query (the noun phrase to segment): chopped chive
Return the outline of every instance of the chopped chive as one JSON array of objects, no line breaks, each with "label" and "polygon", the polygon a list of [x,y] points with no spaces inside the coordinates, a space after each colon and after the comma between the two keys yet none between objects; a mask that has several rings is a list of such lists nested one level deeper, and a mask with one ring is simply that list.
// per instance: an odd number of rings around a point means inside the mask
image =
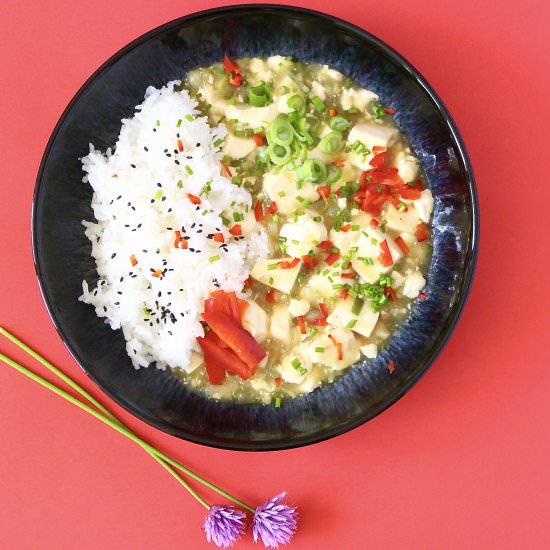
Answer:
[{"label": "chopped chive", "polygon": [[182,119],[178,119],[176,126],[178,129],[181,125],[182,121]]},{"label": "chopped chive", "polygon": [[213,256],[209,257],[209,262],[212,263],[217,261],[220,260],[220,256],[218,255]]},{"label": "chopped chive", "polygon": [[188,174],[191,175],[193,174],[193,170],[192,169],[189,165],[185,165],[184,167]]},{"label": "chopped chive", "polygon": [[218,147],[223,141],[222,139],[218,138],[213,142],[214,147]]},{"label": "chopped chive", "polygon": [[275,403],[274,404],[275,408],[280,408],[281,406],[281,399],[280,397],[276,397],[275,399]]},{"label": "chopped chive", "polygon": [[244,216],[243,214],[238,212],[234,212],[233,214],[233,218],[235,222],[243,221],[244,220]]},{"label": "chopped chive", "polygon": [[194,120],[193,116],[189,115],[191,114],[186,114],[188,115],[185,115],[186,120],[190,122],[192,122]]},{"label": "chopped chive", "polygon": [[274,278],[272,277],[271,276],[268,280],[268,284],[270,284],[270,285],[274,282]]},{"label": "chopped chive", "polygon": [[332,287],[332,289],[336,290],[341,289],[343,288],[343,284],[333,284]]},{"label": "chopped chive", "polygon": [[283,191],[280,191],[278,194],[279,197],[283,197],[287,194]]},{"label": "chopped chive", "polygon": [[221,219],[224,226],[229,226],[230,222],[230,220],[223,216],[221,216]]},{"label": "chopped chive", "polygon": [[278,265],[279,264],[276,263],[272,264],[268,264],[267,268],[268,270],[272,270],[277,269]]},{"label": "chopped chive", "polygon": [[160,200],[163,195],[163,193],[160,189],[159,192],[158,190],[155,196],[155,200]]},{"label": "chopped chive", "polygon": [[317,222],[321,222],[322,221],[322,217],[320,216],[316,216],[312,219]]},{"label": "chopped chive", "polygon": [[180,179],[177,183],[177,187],[181,189],[183,186],[183,181]]},{"label": "chopped chive", "polygon": [[160,126],[160,120],[156,120],[156,125],[157,127]]},{"label": "chopped chive", "polygon": [[353,319],[355,320],[351,320],[346,326],[346,327],[351,329],[352,328],[356,325],[357,321],[357,320]]},{"label": "chopped chive", "polygon": [[324,347],[315,347],[315,352],[320,353],[324,353],[325,349]]},{"label": "chopped chive", "polygon": [[360,225],[352,225],[351,230],[354,231],[360,231]]}]

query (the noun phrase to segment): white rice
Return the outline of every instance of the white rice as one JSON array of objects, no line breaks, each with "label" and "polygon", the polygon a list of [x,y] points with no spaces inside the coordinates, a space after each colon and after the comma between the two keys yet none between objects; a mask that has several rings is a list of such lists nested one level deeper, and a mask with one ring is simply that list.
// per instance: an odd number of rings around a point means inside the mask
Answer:
[{"label": "white rice", "polygon": [[[241,240],[231,237],[220,216],[223,211],[232,212],[231,203],[251,206],[251,196],[248,191],[231,183],[230,179],[221,176],[219,142],[226,134],[225,126],[209,127],[206,117],[200,117],[195,103],[186,91],[176,92],[173,87],[180,83],[174,80],[161,89],[147,88],[144,103],[137,107],[134,118],[124,120],[114,152],[103,154],[90,145],[90,153],[82,159],[85,178],[94,190],[92,205],[96,222],[83,221],[86,236],[90,239],[99,277],[97,288],[90,290],[85,280],[81,300],[94,306],[97,314],[115,329],[121,328],[127,343],[127,351],[136,369],[154,363],[160,368],[170,367],[189,368],[191,350],[199,350],[195,337],[204,335],[200,317],[205,299],[216,289],[240,292],[254,262],[268,253],[267,235],[258,227],[252,227]],[[208,180],[211,180],[211,193],[201,196],[202,204],[194,206],[185,194],[199,195]],[[174,248],[175,231],[183,229],[182,235],[189,237],[187,250]],[[223,246],[206,236],[222,232],[227,245]],[[152,272],[164,269],[162,278],[153,277]],[[177,139],[183,142],[184,152],[178,152]],[[130,258],[133,254],[139,263],[132,268]],[[186,120],[185,115],[192,115],[193,121]],[[185,165],[191,167],[192,175],[187,172]],[[220,256],[218,262],[208,260]]]}]

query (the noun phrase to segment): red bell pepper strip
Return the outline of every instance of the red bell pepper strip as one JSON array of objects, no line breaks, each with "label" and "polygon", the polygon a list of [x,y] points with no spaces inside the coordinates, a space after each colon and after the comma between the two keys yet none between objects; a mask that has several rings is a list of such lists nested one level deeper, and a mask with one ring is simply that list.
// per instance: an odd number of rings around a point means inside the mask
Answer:
[{"label": "red bell pepper strip", "polygon": [[223,342],[236,353],[239,358],[246,364],[252,375],[256,367],[266,355],[265,351],[262,347],[235,319],[228,315],[221,313],[214,313],[204,312],[203,319],[220,339]]},{"label": "red bell pepper strip", "polygon": [[254,133],[253,136],[254,141],[257,147],[261,147],[265,145],[265,135],[260,133]]},{"label": "red bell pepper strip", "polygon": [[255,220],[259,222],[263,220],[264,219],[264,215],[262,203],[259,201],[257,201],[254,208],[254,212]]},{"label": "red bell pepper strip", "polygon": [[371,167],[378,168],[382,168],[384,165],[386,159],[387,153],[387,151],[385,151],[375,155],[370,161],[369,163]]},{"label": "red bell pepper strip", "polygon": [[245,380],[249,378],[253,373],[241,359],[230,349],[224,346],[223,343],[212,331],[208,331],[204,338],[198,338],[197,340],[200,346],[203,351],[207,373],[211,383],[217,385],[222,384],[225,377],[225,371],[238,376]]}]

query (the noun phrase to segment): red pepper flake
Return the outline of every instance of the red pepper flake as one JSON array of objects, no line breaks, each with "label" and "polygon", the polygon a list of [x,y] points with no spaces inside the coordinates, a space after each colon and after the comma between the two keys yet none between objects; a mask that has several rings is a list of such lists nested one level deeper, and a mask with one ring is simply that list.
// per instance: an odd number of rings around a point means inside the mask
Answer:
[{"label": "red pepper flake", "polygon": [[186,193],[187,198],[189,199],[192,204],[196,205],[201,204],[201,198],[195,195],[188,193]]},{"label": "red pepper flake", "polygon": [[423,292],[419,292],[418,296],[419,300],[424,301],[428,299],[428,295]]},{"label": "red pepper flake", "polygon": [[271,202],[267,209],[266,210],[265,214],[268,215],[272,215],[276,214],[278,210],[278,206],[276,202]]},{"label": "red pepper flake", "polygon": [[130,257],[130,262],[132,266],[133,267],[138,264],[138,260],[137,260],[135,255],[132,254]]},{"label": "red pepper flake", "polygon": [[240,74],[240,68],[238,64],[232,60],[226,55],[224,55],[223,65],[224,67],[224,71],[227,73],[235,73]]},{"label": "red pepper flake", "polygon": [[422,242],[427,240],[428,238],[428,231],[427,226],[423,221],[416,226],[416,232],[415,230],[417,240],[418,242]]},{"label": "red pepper flake", "polygon": [[397,297],[395,291],[390,287],[385,287],[384,292],[385,295],[389,297],[395,302],[399,301],[397,299]]},{"label": "red pepper flake", "polygon": [[218,233],[214,233],[213,238],[214,241],[220,243],[224,243],[224,237],[222,233],[220,232]]},{"label": "red pepper flake", "polygon": [[282,379],[279,377],[278,377],[274,379],[274,382],[276,387],[280,387],[282,383]]},{"label": "red pepper flake", "polygon": [[305,255],[301,258],[306,268],[306,269],[311,270],[317,265],[318,261],[317,259],[308,255]]},{"label": "red pepper flake", "polygon": [[379,153],[385,151],[386,149],[384,146],[376,145],[372,147],[373,154],[374,153]]},{"label": "red pepper flake", "polygon": [[341,168],[345,166],[345,161],[341,159],[339,159],[331,162],[331,164],[337,167]]},{"label": "red pepper flake", "polygon": [[380,224],[377,219],[373,218],[372,220],[371,218],[370,224],[371,228],[375,229],[380,226]]},{"label": "red pepper flake", "polygon": [[379,261],[382,266],[387,267],[391,266],[394,262],[386,239],[379,244],[382,251],[378,258]]},{"label": "red pepper flake", "polygon": [[178,139],[177,142],[177,144],[179,152],[183,152],[184,150],[183,144],[181,139]]},{"label": "red pepper flake", "polygon": [[384,165],[386,159],[387,153],[387,151],[385,151],[375,155],[370,161],[368,164],[374,168],[382,168]]},{"label": "red pepper flake", "polygon": [[265,145],[265,135],[260,133],[254,133],[253,136],[254,141],[257,147],[261,147]]},{"label": "red pepper flake", "polygon": [[387,365],[388,371],[391,376],[395,370],[395,362],[392,360],[390,360]]},{"label": "red pepper flake", "polygon": [[176,236],[175,240],[174,245],[175,248],[186,249],[188,248],[188,244],[187,240],[183,239],[182,235],[180,231],[176,231]]},{"label": "red pepper flake", "polygon": [[328,337],[333,343],[336,346],[337,350],[337,354],[338,360],[342,360],[343,358],[343,348],[341,343],[337,341],[336,340],[330,333]]},{"label": "red pepper flake", "polygon": [[317,188],[317,191],[323,200],[326,202],[328,201],[328,198],[330,194],[330,188],[326,186],[321,186]]},{"label": "red pepper flake", "polygon": [[340,254],[338,253],[332,253],[328,255],[325,261],[327,264],[327,265],[331,266],[340,258]]},{"label": "red pepper flake", "polygon": [[300,258],[293,258],[290,262],[288,261],[281,261],[276,265],[282,269],[290,269],[295,267],[300,262]]},{"label": "red pepper flake", "polygon": [[384,111],[388,114],[392,115],[396,113],[396,109],[387,107],[384,107]]},{"label": "red pepper flake", "polygon": [[409,248],[401,236],[395,237],[395,241],[398,246],[403,253],[404,255],[408,255],[410,251]]},{"label": "red pepper flake", "polygon": [[298,325],[300,329],[301,334],[305,334],[307,333],[305,321],[304,316],[298,316],[297,319]]},{"label": "red pepper flake", "polygon": [[255,220],[259,222],[263,220],[264,218],[263,206],[261,202],[257,201],[255,206],[254,208],[254,212]]},{"label": "red pepper flake", "polygon": [[231,235],[236,236],[241,236],[242,234],[242,228],[240,224],[235,224],[228,230]]},{"label": "red pepper flake", "polygon": [[341,277],[347,279],[351,279],[355,278],[355,273],[353,272],[346,272],[348,273],[343,273],[342,272]]},{"label": "red pepper flake", "polygon": [[269,303],[275,303],[275,291],[274,289],[270,289],[266,294],[266,301]]},{"label": "red pepper flake", "polygon": [[317,318],[313,320],[308,322],[309,325],[314,326],[326,326],[327,324],[327,320],[326,320],[329,314],[329,313],[328,309],[325,303],[321,302],[320,304],[319,302],[319,308],[321,315]]},{"label": "red pepper flake", "polygon": [[327,251],[331,250],[333,247],[334,246],[332,242],[328,240],[326,240],[321,242],[316,246],[321,249]]},{"label": "red pepper flake", "polygon": [[337,115],[337,110],[335,109],[329,109],[328,112],[329,116],[333,117]]},{"label": "red pepper flake", "polygon": [[344,232],[348,232],[351,228],[352,227],[351,224],[346,224],[340,227],[340,231]]},{"label": "red pepper flake", "polygon": [[156,269],[152,274],[153,277],[160,278],[163,274],[163,270],[159,269]]},{"label": "red pepper flake", "polygon": [[341,299],[345,300],[347,299],[349,295],[349,291],[348,288],[344,287],[340,292],[340,297]]},{"label": "red pepper flake", "polygon": [[220,161],[221,164],[223,169],[228,177],[232,177],[232,174],[228,166],[222,161]]}]

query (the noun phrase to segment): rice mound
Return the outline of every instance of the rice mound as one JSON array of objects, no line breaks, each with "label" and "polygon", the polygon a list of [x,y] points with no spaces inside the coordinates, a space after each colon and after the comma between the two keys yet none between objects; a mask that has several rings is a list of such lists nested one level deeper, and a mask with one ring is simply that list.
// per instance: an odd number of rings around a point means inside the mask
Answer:
[{"label": "rice mound", "polygon": [[[196,103],[185,90],[175,91],[180,81],[172,81],[159,90],[150,86],[132,118],[124,119],[114,151],[103,154],[90,144],[90,153],[82,159],[84,179],[93,189],[92,207],[96,221],[83,221],[86,235],[91,242],[99,279],[96,287],[90,290],[85,280],[80,300],[95,307],[96,314],[114,329],[122,329],[128,354],[136,368],[145,367],[154,362],[158,368],[175,367],[191,370],[191,352],[199,350],[195,338],[205,334],[200,321],[205,299],[215,290],[235,291],[239,294],[254,262],[268,253],[268,238],[259,226],[253,226],[240,238],[231,237],[220,216],[234,204],[251,206],[252,198],[247,190],[233,184],[229,178],[220,175],[220,145],[227,132],[224,126],[210,127],[206,117],[200,116]],[[188,249],[175,248],[176,231],[180,231],[187,241]],[[217,243],[211,236],[222,232],[226,244]],[[192,204],[186,193],[201,197],[201,204]],[[211,191],[200,195],[208,181]]]}]

